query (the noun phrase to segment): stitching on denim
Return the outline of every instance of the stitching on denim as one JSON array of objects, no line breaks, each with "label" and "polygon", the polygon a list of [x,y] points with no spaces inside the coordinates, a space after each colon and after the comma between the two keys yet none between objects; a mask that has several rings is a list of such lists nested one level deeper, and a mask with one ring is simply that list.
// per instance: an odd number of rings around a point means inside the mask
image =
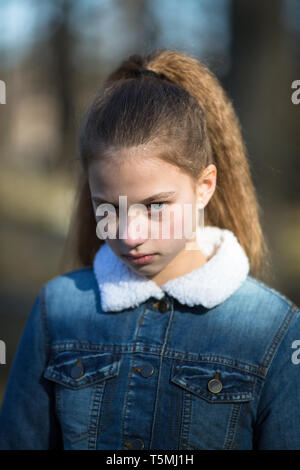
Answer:
[{"label": "stitching on denim", "polygon": [[[163,357],[171,359],[179,359],[191,362],[218,364],[235,368],[244,372],[247,372],[251,374],[257,375],[262,378],[265,378],[265,373],[261,370],[261,366],[257,367],[252,364],[241,361],[234,360],[225,356],[215,355],[208,355],[189,353],[182,353],[182,351],[172,350],[167,350],[163,352]],[[59,342],[51,345],[53,351],[67,351],[65,350],[83,351],[87,350],[96,352],[100,350],[109,352],[113,351],[122,354],[129,354],[137,352],[141,352],[145,354],[155,354],[162,355],[162,348],[155,346],[147,346],[141,343],[142,349],[137,349],[137,345],[136,342],[131,348],[120,346],[99,344],[81,343],[81,347],[75,346],[75,342]],[[68,345],[73,346],[73,347],[65,349]],[[152,350],[147,351],[147,347],[148,347]],[[238,367],[242,365],[247,367]],[[178,353],[178,357],[174,355]],[[224,362],[221,362],[223,358]],[[83,347],[85,345],[88,347]]]},{"label": "stitching on denim", "polygon": [[[124,407],[123,411],[122,422],[122,427],[121,425],[122,433],[122,442],[128,438],[125,435],[124,427],[125,425],[125,417],[127,414],[128,401],[128,397],[130,386],[130,385],[132,378],[132,373],[129,374],[128,382],[127,391],[126,391]],[[134,363],[135,365],[135,357],[133,354],[132,356],[130,368],[130,371],[135,368]]]},{"label": "stitching on denim", "polygon": [[[176,442],[176,443],[178,447],[178,437],[177,437],[179,433],[179,413],[180,405],[179,407],[180,399],[180,391],[179,387],[175,387],[172,384],[171,389],[171,408],[170,412],[171,414],[171,418],[169,422],[169,437],[171,441]],[[175,423],[173,427],[172,425],[172,419],[174,415],[175,413]],[[175,397],[175,393],[176,391],[176,395]],[[176,408],[175,406],[176,403]]]},{"label": "stitching on denim", "polygon": [[[94,427],[91,423],[93,416],[93,412],[94,408],[99,407],[99,402],[101,405],[101,400],[98,400],[100,394],[100,398],[102,393],[98,394],[98,386],[99,388],[104,384],[101,382],[96,384],[92,406],[89,423],[89,430],[79,433],[67,433],[63,432],[72,445],[83,440],[89,438],[89,442],[88,444],[89,448],[92,448],[92,443],[94,446],[93,438],[92,434],[97,432],[97,425]],[[55,384],[57,392],[56,394],[57,400],[57,405],[58,415],[61,421],[62,417],[61,398],[61,392],[66,386],[59,384]],[[97,419],[96,417],[98,424],[98,416]],[[96,407],[94,406],[96,402]],[[101,393],[101,388],[100,391]],[[99,410],[98,413],[99,415]]]},{"label": "stitching on denim", "polygon": [[186,415],[186,402],[185,391],[183,391],[182,400],[182,409],[181,426],[181,430],[179,442],[179,449],[181,449],[183,444],[184,441],[185,443],[185,440],[182,435],[183,433],[184,426]]},{"label": "stitching on denim", "polygon": [[78,434],[76,432],[75,436],[76,434],[76,438],[87,434],[89,433],[89,430]]},{"label": "stitching on denim", "polygon": [[[75,433],[71,434],[67,433],[64,433],[71,444],[73,444],[80,441],[84,440],[88,438],[89,430],[81,433]],[[85,437],[80,437],[83,436]]]},{"label": "stitching on denim", "polygon": [[[281,323],[273,339],[269,348],[266,352],[265,354],[261,365],[260,368],[265,370],[265,374],[267,374],[268,368],[279,346],[281,341],[291,322],[297,312],[297,310],[293,311],[294,303],[289,309],[287,313]],[[268,355],[270,357],[267,359]],[[266,362],[265,366],[264,362]]]},{"label": "stitching on denim", "polygon": [[[222,365],[226,367],[230,367],[236,369],[245,373],[255,375],[256,373],[252,370],[250,371],[238,366],[238,365],[232,363],[234,362],[238,364],[243,364],[249,367],[249,368],[258,370],[258,368],[247,363],[226,358],[227,357],[216,355],[210,355],[210,358],[204,359],[200,359],[196,360],[192,359],[182,359],[182,361],[193,362],[201,363],[218,364]],[[224,360],[229,362],[227,363],[228,362],[223,362],[217,359],[226,359]],[[259,375],[259,376],[264,378],[264,375],[260,374]],[[211,359],[214,358],[213,360]]]},{"label": "stitching on denim", "polygon": [[[74,386],[71,382],[64,380],[59,380],[59,377],[61,377],[61,375],[57,373],[56,374],[52,373],[53,374],[48,373],[50,374],[47,377],[48,380],[52,380],[61,385],[62,385],[71,390],[80,390],[84,388],[106,380],[108,380],[116,376],[118,374],[114,374],[113,376],[110,375],[106,376],[100,380],[97,379],[98,376],[96,377],[91,377],[90,380],[86,380],[86,381],[81,383],[79,386],[75,385]],[[96,382],[94,379],[96,378]]]},{"label": "stitching on denim", "polygon": [[[89,435],[86,436],[76,440],[71,440],[70,438],[70,442],[73,444],[74,444],[81,441],[85,440],[89,437],[87,436]],[[88,434],[88,431],[87,433]]]},{"label": "stitching on denim", "polygon": [[[182,437],[181,442],[187,446],[188,446],[188,448],[191,448],[195,450],[201,450],[201,449],[196,447],[189,442],[187,441],[183,438]],[[185,447],[181,450],[189,450],[185,448],[187,447]],[[180,448],[179,451],[181,448],[180,446]]]},{"label": "stitching on denim", "polygon": [[104,382],[103,393],[105,398],[104,403],[101,419],[101,422],[99,423],[100,433],[105,429],[105,422],[104,422],[106,415],[107,404],[110,397],[110,395],[112,383],[108,381],[106,381]]},{"label": "stitching on denim", "polygon": [[[158,398],[158,392],[161,376],[161,363],[163,358],[163,354],[160,354],[160,361],[159,368],[157,376],[156,387],[155,397],[153,410],[151,424],[150,438],[149,445],[151,446],[152,442],[153,434],[154,423],[156,415]],[[164,336],[162,340],[162,347],[161,351],[164,351],[170,334],[173,317],[174,313],[173,304],[170,300],[168,305],[171,305],[171,309],[170,316],[169,320],[164,332]]]},{"label": "stitching on denim", "polygon": [[[219,402],[227,403],[229,402],[225,400],[228,400],[230,401],[235,400],[234,395],[237,395],[237,393],[241,396],[242,396],[242,399],[247,398],[246,394],[249,394],[250,390],[253,394],[255,379],[251,377],[249,383],[247,383],[247,392],[241,392],[243,393],[238,392],[227,392],[217,396],[224,396],[224,399],[223,399],[216,397],[216,400],[213,400],[209,399],[210,394],[206,394],[206,392],[201,388],[196,385],[192,384],[185,385],[181,384],[177,384],[186,390],[189,391],[199,392],[201,396],[201,397],[206,398],[210,403],[214,403]],[[182,366],[182,362],[178,365],[179,371],[178,369],[178,374],[180,374]],[[251,383],[252,385],[252,391],[251,388]],[[232,397],[234,398],[229,398]]]},{"label": "stitching on denim", "polygon": [[157,374],[156,385],[156,390],[153,408],[151,423],[150,430],[150,436],[149,445],[151,446],[153,434],[154,420],[155,422],[156,413],[157,407],[156,409],[158,398],[158,393],[159,383],[161,371],[161,367],[159,365],[159,369]]},{"label": "stitching on denim", "polygon": [[[125,399],[124,410],[123,408],[122,425],[121,427],[122,431],[122,437],[121,439],[123,443],[127,438],[125,435],[124,427],[125,425],[125,417],[127,413],[128,403],[128,397],[130,386],[130,385],[132,378],[132,373],[130,373],[129,376],[127,389]],[[137,331],[137,336],[139,331],[141,323],[141,319],[144,317],[147,306],[145,303],[144,309],[141,315],[141,317],[139,321],[139,325]],[[132,355],[131,363],[130,368],[130,372],[135,366],[135,355]]]},{"label": "stitching on denim", "polygon": [[246,421],[246,419],[250,412],[250,403],[246,401],[245,405],[242,410],[243,411],[241,420],[240,420],[237,432],[234,439],[232,443],[232,447],[230,448],[239,449],[241,443],[242,433],[243,427]]},{"label": "stitching on denim", "polygon": [[[187,436],[188,434],[188,439],[190,439],[191,431],[190,432],[191,426],[192,413],[193,399],[194,399],[192,395],[189,393],[185,391],[184,392],[184,400],[188,402],[189,404],[189,412],[188,431]],[[186,441],[184,437],[182,440],[186,445],[193,447],[192,448],[196,449],[196,447],[191,444],[187,439]]]},{"label": "stitching on denim", "polygon": [[[178,435],[174,434],[175,437],[172,436],[172,431],[170,431],[170,437],[177,445],[177,449],[181,448],[182,433],[184,417],[184,408],[185,404],[183,400],[180,400],[182,396],[182,391],[178,385],[178,384],[171,382],[170,381],[171,387],[171,388],[174,398],[175,403],[176,401],[176,424],[177,434]],[[181,422],[181,426],[180,427],[179,419],[179,415],[180,405],[181,401],[183,401],[182,410]],[[174,374],[174,370],[176,365],[176,361],[174,361],[171,368],[171,378]],[[171,406],[171,415],[173,410]],[[175,395],[175,389],[176,391],[176,398]],[[181,431],[179,435],[179,430],[181,430]]]},{"label": "stitching on denim", "polygon": [[232,415],[234,410],[234,407],[235,403],[233,403],[231,407],[231,413],[230,418],[227,423],[225,434],[224,440],[223,444],[222,449],[226,449],[227,441],[228,441],[228,437],[230,432],[232,419]]},{"label": "stitching on denim", "polygon": [[[189,442],[190,438],[190,433],[191,435],[190,429],[191,425],[192,409],[192,403],[194,398],[192,396],[189,392],[184,391],[185,402],[187,397],[188,397],[189,405],[189,413],[188,432],[189,440],[184,439],[186,438],[181,437],[181,443],[185,446],[183,450],[187,449],[186,448],[186,446],[195,450],[201,450]],[[185,413],[184,411],[184,416],[182,417],[185,417]],[[181,449],[181,448],[182,447],[178,448]],[[184,410],[186,409],[185,407]]]},{"label": "stitching on denim", "polygon": [[176,404],[177,402],[176,411],[176,431],[177,431],[176,435],[176,439],[173,440],[177,443],[177,448],[179,448],[178,436],[179,435],[180,427],[179,417],[180,415],[180,399],[181,397],[179,388],[177,388],[176,395]]},{"label": "stitching on denim", "polygon": [[[97,439],[98,435],[98,427],[99,417],[102,401],[103,393],[103,389],[105,385],[104,381],[96,384],[90,416],[89,425],[89,434],[88,449],[96,448]],[[93,419],[95,421],[95,425],[91,424]],[[96,410],[96,415],[93,414]]]},{"label": "stitching on denim", "polygon": [[[106,385],[107,389],[108,387],[108,395],[105,399],[105,405],[102,416],[102,421],[99,427],[101,428],[100,433],[107,429],[109,425],[110,421],[110,417],[111,405],[115,388],[116,384],[118,380],[118,376],[112,379],[114,380],[108,384],[107,382]],[[104,423],[105,419],[106,417],[106,423],[105,421]],[[108,412],[107,410],[108,407]]]},{"label": "stitching on denim", "polygon": [[164,355],[164,351],[166,351],[168,343],[170,337],[171,329],[173,323],[174,315],[174,306],[172,301],[169,301],[169,305],[171,305],[171,308],[169,321],[165,331],[166,337],[163,338],[163,343],[161,351],[162,355]]},{"label": "stitching on denim", "polygon": [[[182,412],[181,427],[181,431],[179,440],[178,444],[178,450],[182,449],[182,447],[182,446],[187,445],[191,447],[196,450],[198,450],[196,447],[191,444],[183,437],[183,434],[184,424],[188,415],[187,432],[187,435],[190,436],[191,417],[192,415],[192,402],[193,398],[191,394],[190,393],[183,390],[183,396],[182,394],[183,400]],[[187,415],[186,411],[189,404],[189,410]],[[184,447],[183,447],[184,450],[186,448]]]},{"label": "stitching on denim", "polygon": [[242,405],[242,403],[234,403],[232,407],[232,412],[229,425],[227,431],[225,441],[223,448],[224,449],[231,449],[236,429],[236,425],[238,421],[239,416]]},{"label": "stitching on denim", "polygon": [[[240,422],[238,430],[238,439],[236,436],[236,430],[231,444],[230,450],[231,449],[232,449],[235,443],[235,442],[239,442],[239,443],[236,448],[240,446],[240,441],[242,432],[242,428],[247,416],[250,412],[252,403],[254,403],[252,401],[248,401],[246,402],[240,403],[240,407],[243,413],[242,414],[242,419]],[[258,380],[258,378],[256,378],[252,386],[252,394],[254,397],[254,392],[255,386]],[[238,423],[238,419],[237,421],[236,425]]]},{"label": "stitching on denim", "polygon": [[[76,384],[72,383],[72,380],[66,380],[65,375],[55,370],[56,369],[52,370],[53,364],[49,370],[47,370],[47,377],[50,381],[52,379],[60,384],[72,389],[77,390],[97,383],[99,375],[99,372],[89,373],[85,377],[80,384],[79,382]],[[114,361],[110,366],[110,367],[107,371],[107,373],[103,378],[101,374],[100,376],[101,377],[100,381],[107,380],[117,375],[118,373],[119,365],[115,366],[117,361]],[[113,373],[114,367],[117,371]]]},{"label": "stitching on denim", "polygon": [[172,424],[173,418],[173,409],[175,408],[174,401],[175,400],[174,396],[175,392],[174,387],[171,386],[171,401],[170,412],[169,429],[169,436],[170,440],[173,440],[172,432],[173,428]]}]

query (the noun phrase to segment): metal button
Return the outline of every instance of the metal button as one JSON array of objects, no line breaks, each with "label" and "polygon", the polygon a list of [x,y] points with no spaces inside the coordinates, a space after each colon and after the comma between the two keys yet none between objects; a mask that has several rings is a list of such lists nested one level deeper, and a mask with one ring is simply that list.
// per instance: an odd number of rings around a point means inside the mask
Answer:
[{"label": "metal button", "polygon": [[70,373],[71,377],[76,379],[84,375],[84,369],[82,365],[81,358],[78,358],[76,365],[72,367],[71,371]]},{"label": "metal button", "polygon": [[144,442],[140,439],[134,439],[136,440],[124,442],[124,445],[129,449],[137,450],[139,449],[143,449],[144,447]]},{"label": "metal button", "polygon": [[222,389],[222,383],[219,379],[219,372],[216,372],[216,373],[215,377],[208,382],[208,389],[211,393],[215,393],[215,394],[219,393]]},{"label": "metal button", "polygon": [[152,365],[150,364],[146,364],[141,368],[140,372],[143,377],[149,377],[153,375],[154,371],[154,369]]},{"label": "metal button", "polygon": [[164,313],[168,310],[169,306],[168,302],[166,300],[163,300],[159,301],[158,305],[158,309],[160,313]]}]

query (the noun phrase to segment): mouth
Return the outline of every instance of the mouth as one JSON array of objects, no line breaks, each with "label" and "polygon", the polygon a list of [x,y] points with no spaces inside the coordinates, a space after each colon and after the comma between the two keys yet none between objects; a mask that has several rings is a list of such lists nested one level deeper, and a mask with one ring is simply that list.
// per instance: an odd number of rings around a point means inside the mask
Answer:
[{"label": "mouth", "polygon": [[145,255],[129,256],[124,256],[126,259],[135,264],[142,264],[147,263],[153,260],[157,253],[154,253]]}]

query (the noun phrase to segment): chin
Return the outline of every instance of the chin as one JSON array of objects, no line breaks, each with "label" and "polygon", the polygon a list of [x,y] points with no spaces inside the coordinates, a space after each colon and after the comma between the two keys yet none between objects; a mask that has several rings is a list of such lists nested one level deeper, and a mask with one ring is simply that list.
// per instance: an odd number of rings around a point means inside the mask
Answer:
[{"label": "chin", "polygon": [[[135,269],[133,269],[137,274],[141,274],[145,276],[153,276],[157,274],[162,270],[156,267],[148,265],[144,265],[146,266],[135,266]],[[130,266],[131,268],[133,267],[131,266]]]}]

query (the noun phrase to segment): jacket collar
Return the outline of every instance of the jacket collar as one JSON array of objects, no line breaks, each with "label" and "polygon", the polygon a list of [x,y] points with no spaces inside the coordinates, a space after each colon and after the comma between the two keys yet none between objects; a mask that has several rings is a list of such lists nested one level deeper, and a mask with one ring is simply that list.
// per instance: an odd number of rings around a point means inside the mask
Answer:
[{"label": "jacket collar", "polygon": [[135,307],[152,297],[159,299],[163,298],[166,293],[176,299],[181,303],[189,306],[202,305],[207,308],[212,308],[227,299],[245,280],[249,271],[249,261],[242,247],[235,236],[230,230],[207,226],[202,229],[198,241],[200,247],[205,256],[209,258],[205,264],[180,277],[168,281],[160,287],[153,281],[137,274],[126,265],[111,249],[107,243],[102,244],[96,254],[93,263],[93,268],[100,291],[102,311],[120,311],[124,309]]}]

